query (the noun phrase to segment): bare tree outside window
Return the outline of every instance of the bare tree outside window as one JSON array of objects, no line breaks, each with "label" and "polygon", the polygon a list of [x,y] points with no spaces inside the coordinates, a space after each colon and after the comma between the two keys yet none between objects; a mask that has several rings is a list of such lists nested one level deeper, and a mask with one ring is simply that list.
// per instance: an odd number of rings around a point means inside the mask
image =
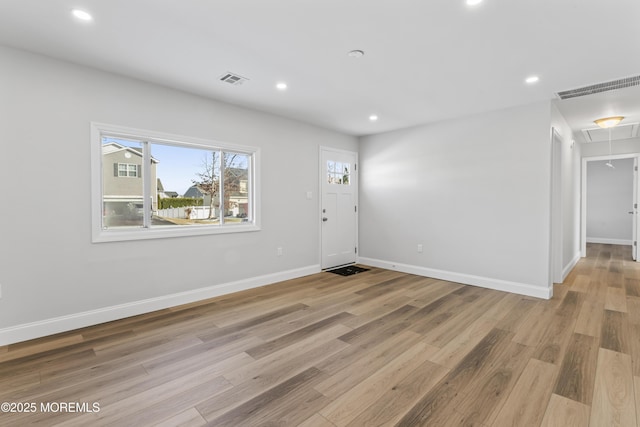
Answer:
[{"label": "bare tree outside window", "polygon": [[241,217],[244,213],[240,211],[247,209],[240,209],[242,189],[246,194],[246,184],[248,177],[248,156],[236,153],[214,151],[203,156],[202,167],[201,172],[196,173],[197,178],[192,181],[202,193],[209,197],[209,212],[208,219],[214,219],[216,205],[220,205],[220,191],[222,187],[222,197],[223,201],[220,210],[220,216],[223,217],[233,215],[233,211],[238,212],[234,215]]}]

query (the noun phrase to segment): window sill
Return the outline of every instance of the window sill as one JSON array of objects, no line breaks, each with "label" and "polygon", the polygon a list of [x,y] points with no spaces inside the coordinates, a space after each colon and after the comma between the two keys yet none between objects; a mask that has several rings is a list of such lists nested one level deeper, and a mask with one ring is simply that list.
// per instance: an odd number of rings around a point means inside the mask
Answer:
[{"label": "window sill", "polygon": [[186,228],[183,226],[178,226],[174,227],[170,226],[159,228],[151,228],[147,229],[139,227],[135,227],[123,229],[115,229],[101,230],[92,236],[92,242],[96,243],[126,241],[156,239],[210,235],[235,233],[252,232],[258,231],[262,228],[256,224],[237,224],[239,225],[215,226],[197,226]]}]

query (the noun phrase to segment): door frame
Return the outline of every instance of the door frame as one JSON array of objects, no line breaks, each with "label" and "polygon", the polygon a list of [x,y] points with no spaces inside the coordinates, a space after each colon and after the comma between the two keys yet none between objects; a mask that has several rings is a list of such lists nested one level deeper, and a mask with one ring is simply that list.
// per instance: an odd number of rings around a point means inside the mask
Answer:
[{"label": "door frame", "polygon": [[360,212],[359,199],[359,186],[360,176],[358,152],[326,146],[320,145],[318,151],[318,202],[317,217],[319,245],[319,251],[318,256],[320,268],[323,269],[322,264],[323,260],[322,233],[322,213],[323,191],[323,183],[326,178],[325,167],[323,160],[322,151],[329,151],[353,155],[355,158],[355,164],[352,173],[356,173],[355,198],[356,209],[355,218],[355,243],[357,250],[355,257],[355,262],[358,263],[360,254],[359,247],[359,216]]},{"label": "door frame", "polygon": [[563,192],[562,171],[562,138],[557,128],[552,127],[551,132],[551,191],[550,252],[550,289],[553,290],[553,283],[563,283],[563,220],[562,197]]},{"label": "door frame", "polygon": [[[588,162],[594,161],[611,160],[634,158],[640,157],[640,153],[631,153],[627,154],[606,155],[582,157],[581,168],[581,233],[580,241],[581,243],[581,256],[586,258],[586,230],[587,208],[587,168]],[[632,241],[638,241],[637,236],[632,236]],[[635,215],[635,220],[638,221],[638,214]],[[636,188],[640,188],[637,182],[636,183]],[[640,175],[638,175],[636,181],[640,179]],[[636,227],[636,234],[640,231]]]}]

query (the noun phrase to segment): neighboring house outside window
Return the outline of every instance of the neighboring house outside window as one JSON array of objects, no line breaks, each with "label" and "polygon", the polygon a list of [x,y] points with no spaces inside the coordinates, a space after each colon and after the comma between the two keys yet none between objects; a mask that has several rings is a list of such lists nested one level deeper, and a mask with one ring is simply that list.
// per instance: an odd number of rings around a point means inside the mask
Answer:
[{"label": "neighboring house outside window", "polygon": [[[141,211],[143,203],[143,187],[142,170],[143,158],[141,150],[113,142],[102,145],[103,157],[103,207],[105,216],[118,217],[127,225],[139,225],[141,221]],[[155,180],[157,160],[151,159],[151,178]],[[153,200],[151,209],[157,209],[157,191],[152,191],[151,196]],[[135,179],[121,179],[123,178],[137,178]],[[111,169],[107,165],[112,165]]]}]

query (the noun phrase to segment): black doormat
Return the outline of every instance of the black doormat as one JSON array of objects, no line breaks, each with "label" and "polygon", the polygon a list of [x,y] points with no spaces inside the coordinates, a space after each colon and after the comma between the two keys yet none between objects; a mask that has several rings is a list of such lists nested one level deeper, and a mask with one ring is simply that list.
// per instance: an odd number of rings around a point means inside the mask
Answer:
[{"label": "black doormat", "polygon": [[327,273],[328,272],[344,276],[348,276],[367,271],[369,271],[369,269],[364,268],[351,265],[331,270],[327,270]]}]

